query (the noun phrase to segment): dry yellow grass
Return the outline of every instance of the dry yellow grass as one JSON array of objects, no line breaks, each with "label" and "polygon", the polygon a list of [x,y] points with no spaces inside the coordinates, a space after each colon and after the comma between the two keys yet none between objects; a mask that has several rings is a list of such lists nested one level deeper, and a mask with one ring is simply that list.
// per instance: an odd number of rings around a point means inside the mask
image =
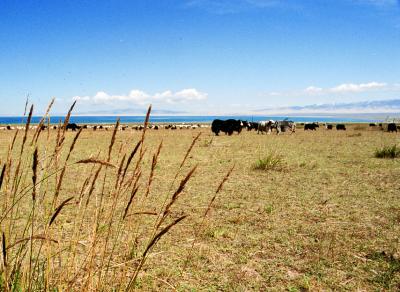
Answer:
[{"label": "dry yellow grass", "polygon": [[[127,173],[127,180],[122,184],[116,184],[116,177],[122,173],[120,166],[142,137],[142,132],[130,130],[117,132],[109,163],[117,167],[102,168],[86,208],[86,199],[99,166],[95,163],[87,164],[73,164],[80,160],[106,161],[112,132],[83,130],[69,158],[56,206],[51,205],[56,183],[54,176],[38,186],[34,237],[32,241],[38,281],[33,288],[89,290],[102,289],[106,291],[124,289],[136,271],[143,252],[157,233],[154,229],[161,216],[162,207],[166,205],[184,177],[197,165],[196,170],[172,208],[169,219],[160,227],[164,227],[184,216],[188,216],[176,225],[150,250],[133,288],[147,290],[277,290],[301,291],[310,290],[400,290],[400,259],[399,255],[400,213],[400,160],[375,159],[373,151],[386,145],[400,144],[400,136],[352,126],[348,131],[328,131],[321,129],[315,132],[298,131],[292,135],[258,135],[254,132],[244,132],[240,135],[213,137],[209,130],[147,130],[144,145],[144,154],[135,195],[125,220],[113,215],[123,213],[129,200],[134,182],[129,183],[139,157],[137,153]],[[0,224],[9,245],[30,236],[30,231],[23,236],[23,229],[31,210],[32,200],[29,193],[20,203],[12,218],[8,217]],[[42,134],[38,140],[38,179],[42,177],[46,164],[52,157],[57,131],[51,130],[49,140]],[[285,167],[284,171],[262,171],[252,169],[255,162],[269,153],[281,154]],[[0,166],[7,162],[7,151],[15,132],[3,130],[0,134]],[[204,215],[221,181],[234,164],[235,169],[212,205],[204,221]],[[65,149],[61,154],[59,167],[62,167],[75,134],[66,132]],[[191,143],[200,131],[202,132],[175,180],[176,173]],[[71,196],[74,200],[65,204],[49,228],[48,223],[56,207]],[[2,212],[12,203],[7,201],[3,184],[0,203]],[[17,158],[23,136],[19,133],[12,157]],[[8,261],[12,261],[20,243],[9,248]],[[27,172],[26,179],[21,179],[21,186],[31,184],[31,173]],[[162,147],[155,166],[153,158],[162,140]],[[35,258],[40,246],[45,257]],[[51,271],[39,270],[49,262]],[[28,142],[32,138],[34,131],[29,131]],[[77,203],[82,192],[83,204]],[[29,156],[24,163],[30,167]],[[149,195],[145,195],[150,180]],[[105,190],[100,189],[105,180]],[[38,235],[46,235],[44,241]],[[20,272],[28,272],[23,266]]]}]

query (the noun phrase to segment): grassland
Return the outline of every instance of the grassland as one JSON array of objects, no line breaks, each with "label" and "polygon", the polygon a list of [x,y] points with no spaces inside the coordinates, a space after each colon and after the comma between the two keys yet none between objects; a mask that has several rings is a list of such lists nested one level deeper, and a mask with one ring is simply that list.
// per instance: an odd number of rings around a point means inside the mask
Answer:
[{"label": "grassland", "polygon": [[[156,232],[183,216],[188,216],[172,227],[150,250],[132,287],[140,290],[227,291],[263,290],[267,291],[400,290],[400,160],[374,158],[376,149],[400,143],[400,135],[369,130],[365,127],[353,126],[346,131],[327,131],[305,132],[300,129],[293,135],[258,135],[254,132],[243,132],[239,135],[214,137],[208,129],[184,130],[147,130],[143,146],[146,150],[140,163],[141,175],[137,183],[140,187],[124,220],[120,218],[131,196],[131,189],[115,188],[119,167],[143,136],[141,131],[117,131],[109,162],[117,168],[103,166],[86,208],[86,203],[98,164],[74,164],[74,162],[91,157],[106,161],[113,132],[82,130],[69,159],[58,198],[54,204],[54,195],[60,171],[37,186],[35,217],[32,214],[32,199],[31,190],[20,200],[11,214],[4,215],[13,197],[10,184],[18,160],[23,134],[19,133],[11,155],[13,162],[7,189],[2,185],[0,202],[2,213],[1,229],[9,246],[28,236],[26,241],[7,249],[7,267],[2,266],[2,283],[14,276],[14,288],[38,290],[124,290],[137,270],[144,251]],[[53,152],[57,130],[41,133],[38,142],[38,178],[62,167],[76,133],[67,132],[58,165],[46,168]],[[19,190],[32,184],[32,157],[35,148],[28,145],[21,163],[23,170]],[[177,198],[159,229],[154,228],[161,212],[179,186],[180,182],[197,164],[196,169]],[[1,131],[0,136],[0,165],[7,164],[7,152],[16,131]],[[253,165],[272,155],[279,158],[279,167],[256,169]],[[48,223],[60,202],[73,197],[61,210],[50,228]],[[128,171],[126,182],[135,177],[135,165],[140,159],[137,153]],[[235,169],[216,196],[216,190],[232,165]],[[202,131],[180,170],[180,165],[192,141]],[[43,234],[47,239],[28,240],[34,234]],[[27,142],[31,141],[34,132],[29,130]],[[20,265],[12,272],[10,267],[19,261]],[[153,176],[148,195],[149,176]],[[159,156],[155,153],[163,141]],[[156,154],[157,164],[152,163]]]}]

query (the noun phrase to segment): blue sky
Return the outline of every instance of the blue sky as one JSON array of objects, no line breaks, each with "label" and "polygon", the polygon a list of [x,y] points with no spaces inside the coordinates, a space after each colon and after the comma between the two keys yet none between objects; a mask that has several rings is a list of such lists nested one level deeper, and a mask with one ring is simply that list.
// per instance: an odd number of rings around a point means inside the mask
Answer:
[{"label": "blue sky", "polygon": [[312,1],[274,0],[164,0],[157,1],[99,0],[41,1],[35,0],[0,0],[0,115],[17,115],[22,113],[27,93],[39,112],[43,112],[52,97],[57,97],[54,113],[64,113],[73,100],[78,100],[76,113],[140,113],[150,102],[159,113],[221,114],[246,113],[262,108],[299,105],[394,99],[400,98],[400,2],[396,0],[316,0]]}]

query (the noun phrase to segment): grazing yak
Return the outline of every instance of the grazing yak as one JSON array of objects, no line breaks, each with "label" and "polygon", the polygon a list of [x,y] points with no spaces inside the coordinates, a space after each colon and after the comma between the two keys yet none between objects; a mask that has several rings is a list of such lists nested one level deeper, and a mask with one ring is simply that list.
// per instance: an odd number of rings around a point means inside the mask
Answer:
[{"label": "grazing yak", "polygon": [[346,128],[344,124],[337,124],[336,126],[336,130],[346,130]]},{"label": "grazing yak", "polygon": [[256,122],[247,122],[247,130],[250,131],[254,129],[254,130],[258,130],[258,123]]},{"label": "grazing yak", "polygon": [[308,123],[304,125],[304,130],[310,130],[315,131],[319,126],[318,124],[314,122],[315,123]]},{"label": "grazing yak", "polygon": [[272,126],[276,123],[272,120],[268,120],[270,121],[260,121],[258,124],[257,133],[258,135],[261,131],[262,135],[265,131],[268,135],[271,132],[272,128]]},{"label": "grazing yak", "polygon": [[284,120],[282,121],[278,121],[274,124],[276,125],[277,133],[278,134],[281,132],[286,132],[286,130],[290,130],[291,133],[294,133],[296,129],[296,123],[293,121]]},{"label": "grazing yak", "polygon": [[66,131],[67,130],[71,129],[73,131],[77,131],[75,130],[82,128],[75,123],[68,123],[66,127]]},{"label": "grazing yak", "polygon": [[397,132],[397,128],[395,123],[389,123],[388,126],[388,132]]},{"label": "grazing yak", "polygon": [[250,126],[250,122],[243,120],[239,120],[241,121],[241,125],[242,129],[247,128],[247,130]]},{"label": "grazing yak", "polygon": [[328,130],[332,130],[333,129],[333,125],[332,124],[328,124],[327,126],[326,124],[326,129]]},{"label": "grazing yak", "polygon": [[224,134],[232,135],[235,130],[239,135],[241,131],[243,126],[243,125],[242,121],[238,120],[230,119],[226,120],[215,119],[212,123],[211,128],[212,132],[216,134],[218,136],[220,131],[226,133]]}]

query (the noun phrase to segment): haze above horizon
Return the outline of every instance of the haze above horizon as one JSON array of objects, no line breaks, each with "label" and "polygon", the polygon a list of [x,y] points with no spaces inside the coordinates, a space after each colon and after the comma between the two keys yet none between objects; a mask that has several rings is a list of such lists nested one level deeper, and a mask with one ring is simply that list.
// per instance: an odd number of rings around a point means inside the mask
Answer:
[{"label": "haze above horizon", "polygon": [[[27,94],[38,112],[43,112],[52,97],[57,97],[53,112],[63,114],[74,100],[78,101],[76,113],[94,112],[112,114],[141,112],[151,103],[155,109],[166,114],[191,114],[204,115],[227,114],[247,114],[266,109],[311,109],[309,105],[352,104],[354,112],[400,109],[400,105],[391,101],[400,99],[400,0],[340,0],[334,1],[254,0],[186,0],[152,1],[105,0],[95,1],[40,1],[30,0],[22,1],[2,0],[0,4],[0,115],[22,115]],[[374,101],[374,107],[362,101]],[[332,113],[338,109],[327,106]]]}]

